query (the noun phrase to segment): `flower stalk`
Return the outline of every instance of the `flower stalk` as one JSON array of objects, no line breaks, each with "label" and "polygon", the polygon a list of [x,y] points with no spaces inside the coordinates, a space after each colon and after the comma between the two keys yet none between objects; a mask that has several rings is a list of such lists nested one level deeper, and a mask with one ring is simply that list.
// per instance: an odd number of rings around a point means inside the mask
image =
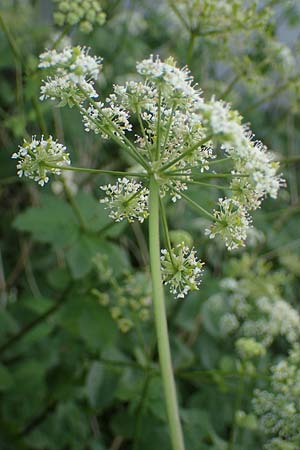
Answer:
[{"label": "flower stalk", "polygon": [[150,189],[149,208],[150,212],[149,219],[149,240],[150,262],[152,281],[154,316],[156,329],[159,357],[166,404],[167,413],[173,450],[185,450],[178,408],[176,389],[172,365],[169,339],[164,296],[160,263],[160,248],[159,225],[159,187],[153,176],[150,180]]}]

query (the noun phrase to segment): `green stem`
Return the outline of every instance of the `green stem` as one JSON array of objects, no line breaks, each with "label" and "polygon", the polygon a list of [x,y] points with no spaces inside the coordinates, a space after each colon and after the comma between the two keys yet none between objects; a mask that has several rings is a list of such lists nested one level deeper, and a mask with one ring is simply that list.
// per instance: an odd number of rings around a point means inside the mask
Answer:
[{"label": "green stem", "polygon": [[176,107],[176,101],[175,101],[172,106],[171,114],[170,115],[167,126],[165,137],[161,153],[161,160],[165,152],[169,137],[170,132],[173,119]]},{"label": "green stem", "polygon": [[[120,131],[114,122],[108,117],[103,113],[103,109],[99,107],[99,105],[92,99],[88,95],[83,88],[79,87],[80,91],[84,94],[86,98],[106,121],[116,132],[117,134],[112,133],[110,130],[105,129],[104,130],[102,126],[102,131],[106,132],[110,137],[113,140],[121,147],[128,152],[130,152],[132,157],[147,170],[149,169],[147,162],[143,157],[137,150],[130,140],[124,135],[123,140],[118,137],[119,131]],[[101,125],[98,120],[88,116],[87,112],[82,106],[77,103],[78,108],[82,112],[83,116],[87,116],[91,120],[101,129]]]},{"label": "green stem", "polygon": [[80,172],[84,172],[94,174],[106,174],[115,176],[138,177],[143,178],[147,177],[147,174],[138,173],[130,172],[117,171],[107,170],[95,169],[85,168],[70,166],[58,166],[49,164],[45,164],[45,167],[50,168],[68,171]]},{"label": "green stem", "polygon": [[224,186],[215,184],[207,183],[204,182],[191,180],[191,181],[188,180],[184,183],[191,184],[200,185],[212,188],[216,188],[226,190],[230,190],[230,187],[228,186]]},{"label": "green stem", "polygon": [[81,211],[74,198],[72,193],[69,188],[64,178],[62,178],[63,185],[65,193],[67,200],[74,212],[78,220],[80,227],[81,231],[87,231],[88,228],[84,218],[81,213]]},{"label": "green stem", "polygon": [[[148,137],[146,133],[145,128],[143,123],[141,110],[137,102],[136,107],[136,113],[140,129],[141,130],[143,139],[144,139],[146,148],[150,149],[149,148],[149,146]],[[149,158],[151,157],[151,153],[149,151]]]},{"label": "green stem", "polygon": [[[193,180],[197,181],[203,179],[220,178],[238,178],[249,177],[249,175],[247,174],[241,174],[221,173],[205,173],[207,174],[202,174]],[[192,177],[193,175],[194,174],[189,174],[182,172],[172,171],[170,172],[165,172],[165,175],[177,177]]]},{"label": "green stem", "polygon": [[21,56],[18,47],[14,38],[7,26],[6,26],[5,22],[0,13],[0,27],[5,35],[6,35],[6,37],[16,60],[21,61]]},{"label": "green stem", "polygon": [[205,215],[211,219],[215,221],[215,217],[201,206],[197,203],[191,199],[186,195],[182,192],[177,190],[177,189],[172,188],[173,192],[174,191],[183,198],[196,209],[200,211],[201,213]]},{"label": "green stem", "polygon": [[268,93],[268,94],[257,101],[251,104],[244,112],[244,114],[247,114],[253,110],[254,110],[268,101],[271,100],[276,97],[283,91],[287,89],[290,85],[298,81],[298,77],[293,77],[286,82],[276,87],[277,88],[270,93]]},{"label": "green stem", "polygon": [[57,49],[57,48],[60,44],[65,36],[67,35],[71,28],[70,24],[69,26],[68,24],[62,31],[60,35],[58,37],[53,44],[52,49],[52,50]]},{"label": "green stem", "polygon": [[232,80],[229,84],[227,88],[225,90],[220,96],[221,99],[225,100],[228,96],[237,82],[238,82],[241,77],[240,73],[239,75],[238,73]]},{"label": "green stem", "polygon": [[156,133],[156,147],[155,160],[157,160],[159,159],[160,151],[160,136],[161,112],[161,104],[162,98],[161,89],[159,86],[158,108],[157,116]]},{"label": "green stem", "polygon": [[221,159],[216,159],[209,162],[209,165],[213,165],[229,161],[233,160],[232,159],[232,157],[228,156],[230,157],[226,157]]},{"label": "green stem", "polygon": [[[142,157],[137,152],[134,146],[130,142],[127,138],[124,137],[124,140],[130,144],[127,144],[118,138],[118,136],[106,128],[102,125],[99,119],[98,120],[88,115],[87,110],[78,103],[77,102],[77,107],[84,117],[88,117],[102,132],[106,134],[115,142],[122,148],[138,163],[147,170],[148,166],[144,164]],[[89,100],[92,105],[101,113],[101,109],[98,107],[97,103],[88,97],[84,90],[79,87],[80,91],[85,95],[87,100]],[[107,117],[104,117],[106,120],[107,121]],[[119,132],[118,128],[116,131]]]},{"label": "green stem", "polygon": [[172,252],[171,240],[170,239],[167,221],[166,213],[164,205],[162,200],[160,197],[160,209],[161,213],[162,221],[164,232],[166,242],[166,246],[169,254],[170,255],[170,259],[174,268],[176,267]]},{"label": "green stem", "polygon": [[190,36],[187,53],[187,65],[190,66],[192,61],[194,45],[195,43],[196,35],[194,31],[195,30],[190,30]]},{"label": "green stem", "polygon": [[195,150],[203,145],[211,139],[211,136],[209,136],[201,140],[194,145],[190,148],[185,151],[180,155],[174,159],[165,164],[161,167],[161,171],[165,171],[167,169],[171,167],[181,160],[188,156],[195,151]]},{"label": "green stem", "polygon": [[149,239],[150,261],[153,295],[154,314],[156,329],[161,373],[164,389],[166,405],[170,434],[173,450],[184,450],[184,444],[183,437],[179,415],[175,383],[172,365],[166,315],[164,295],[160,265],[160,249],[159,226],[159,188],[153,176],[150,178],[150,196],[149,205],[150,209],[149,226]]}]

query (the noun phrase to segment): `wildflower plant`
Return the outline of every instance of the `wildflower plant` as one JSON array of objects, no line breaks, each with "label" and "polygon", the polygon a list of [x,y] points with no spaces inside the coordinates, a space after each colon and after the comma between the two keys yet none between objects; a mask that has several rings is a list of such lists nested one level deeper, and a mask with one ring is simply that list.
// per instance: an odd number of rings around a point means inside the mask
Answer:
[{"label": "wildflower plant", "polygon": [[[278,172],[278,165],[262,143],[255,140],[247,125],[243,125],[241,116],[228,105],[214,98],[206,101],[187,68],[179,69],[172,57],[164,61],[152,56],[136,64],[138,80],[113,86],[113,92],[105,99],[100,99],[95,87],[102,65],[101,58],[91,57],[87,48],[69,47],[60,52],[55,50],[47,51],[41,55],[40,68],[51,73],[44,81],[41,90],[41,101],[50,99],[60,106],[68,105],[77,108],[81,114],[85,130],[105,139],[111,139],[130,159],[136,168],[127,172],[80,168],[61,164],[62,160],[54,160],[49,148],[49,159],[42,153],[37,165],[36,158],[26,160],[26,170],[19,170],[19,176],[30,176],[39,182],[47,183],[48,177],[42,173],[66,170],[80,171],[117,176],[117,182],[100,187],[104,194],[100,201],[105,204],[112,219],[118,222],[124,220],[142,222],[149,217],[149,243],[152,284],[152,296],[162,377],[164,383],[166,402],[171,438],[174,450],[183,450],[184,446],[179,417],[171,359],[166,317],[163,284],[168,285],[172,294],[181,299],[200,286],[203,263],[197,258],[195,250],[182,243],[172,248],[165,206],[168,197],[174,203],[182,199],[213,223],[207,232],[210,238],[220,235],[229,251],[244,245],[248,229],[251,225],[250,212],[259,207],[263,199],[268,195],[275,199],[283,180]],[[222,194],[216,209],[210,212],[190,198],[187,192],[190,186],[205,186],[219,189]],[[163,230],[166,249],[160,250],[160,217]],[[226,184],[211,184],[210,179],[225,180]],[[23,154],[21,146],[18,156],[22,163]],[[218,167],[227,168],[217,172]]]}]

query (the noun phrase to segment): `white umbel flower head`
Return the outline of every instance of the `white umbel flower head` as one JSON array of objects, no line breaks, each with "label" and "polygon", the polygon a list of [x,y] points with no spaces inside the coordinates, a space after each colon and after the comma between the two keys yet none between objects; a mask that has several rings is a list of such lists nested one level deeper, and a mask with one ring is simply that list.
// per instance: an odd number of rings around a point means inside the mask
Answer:
[{"label": "white umbel flower head", "polygon": [[119,178],[116,184],[112,185],[110,184],[100,187],[105,193],[107,196],[99,201],[105,204],[106,208],[110,210],[109,217],[118,222],[126,219],[130,222],[137,220],[142,223],[149,215],[148,206],[148,202],[149,190],[139,182],[125,178]]},{"label": "white umbel flower head", "polygon": [[172,254],[171,254],[165,249],[162,250],[161,263],[163,280],[164,284],[168,285],[171,293],[177,298],[183,298],[191,291],[198,290],[201,282],[201,278],[203,271],[203,267],[204,263],[197,259],[195,250],[188,247],[181,243],[171,250]]},{"label": "white umbel flower head", "polygon": [[[23,145],[19,147],[19,151],[13,154],[12,158],[18,160],[17,167],[17,173],[19,177],[25,176],[37,182],[43,187],[49,180],[48,174],[51,173],[60,175],[61,171],[57,166],[66,166],[70,165],[70,160],[69,155],[66,151],[66,147],[56,141],[53,140],[52,136],[45,140],[43,136],[38,141],[34,135],[31,142],[24,141]],[[56,166],[55,168],[48,166]]]},{"label": "white umbel flower head", "polygon": [[213,213],[216,219],[215,223],[210,228],[206,230],[206,234],[212,239],[219,234],[223,239],[228,250],[232,250],[245,245],[245,241],[247,236],[247,231],[251,224],[251,219],[246,210],[238,201],[230,198],[220,198],[218,202],[219,206],[219,210],[214,210]]},{"label": "white umbel flower head", "polygon": [[102,58],[89,56],[89,48],[77,46],[78,47],[65,47],[60,53],[55,50],[48,50],[40,55],[40,61],[39,68],[48,68],[55,69],[58,75],[68,73],[70,78],[75,82],[79,82],[84,78],[96,80],[98,79],[100,71],[102,67]]},{"label": "white umbel flower head", "polygon": [[89,55],[89,49],[85,47],[76,46],[78,47],[66,47],[60,52],[53,50],[48,50],[40,55],[40,61],[39,68],[49,70],[53,73],[53,77],[48,77],[41,88],[41,100],[49,98],[52,100],[59,100],[62,106],[68,103],[71,107],[75,102],[82,102],[86,97],[95,98],[98,96],[93,86],[93,82],[97,80],[102,67],[102,59],[97,57],[93,57]]},{"label": "white umbel flower head", "polygon": [[176,67],[176,63],[173,58],[169,58],[164,62],[161,61],[159,57],[153,58],[153,54],[149,58],[137,63],[137,72],[147,79],[156,84],[160,84],[162,91],[168,92],[171,97],[177,97],[182,99],[184,98],[194,100],[198,98],[199,93],[192,85],[193,79],[187,67],[180,69]]}]

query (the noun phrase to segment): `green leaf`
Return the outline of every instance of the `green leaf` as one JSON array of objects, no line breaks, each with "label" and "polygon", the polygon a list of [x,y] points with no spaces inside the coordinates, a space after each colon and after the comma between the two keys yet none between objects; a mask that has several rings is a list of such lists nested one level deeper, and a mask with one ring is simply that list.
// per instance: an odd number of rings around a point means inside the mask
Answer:
[{"label": "green leaf", "polygon": [[90,349],[95,350],[102,349],[113,342],[114,342],[117,336],[117,329],[112,319],[108,310],[102,307],[93,300],[91,301],[84,302],[83,306],[82,313],[79,319],[79,333],[81,337]]},{"label": "green leaf", "polygon": [[[81,278],[88,274],[91,270],[93,266],[92,260],[97,252],[97,248],[99,245],[99,240],[98,243],[96,238],[82,234],[78,238],[74,244],[67,250],[65,256],[71,271],[72,276],[76,279]],[[101,246],[101,240],[100,243]]]},{"label": "green leaf", "polygon": [[78,238],[79,228],[72,210],[66,202],[56,197],[50,195],[44,194],[41,199],[41,207],[32,207],[19,214],[13,223],[14,227],[20,231],[25,231],[30,232],[35,240],[52,244],[56,247],[59,248],[72,244]]},{"label": "green leaf", "polygon": [[98,396],[100,392],[100,389],[103,381],[104,375],[103,365],[99,362],[95,361],[96,362],[93,362],[89,371],[88,376],[86,382],[86,392],[89,402],[92,407],[96,408],[98,401]]},{"label": "green leaf", "polygon": [[69,284],[70,284],[71,278],[69,270],[65,267],[56,267],[46,273],[48,283],[49,283],[51,287],[56,288],[54,289],[62,290],[66,289]]},{"label": "green leaf", "polygon": [[82,234],[76,242],[66,251],[66,258],[70,268],[72,275],[75,279],[81,278],[89,273],[94,266],[93,259],[98,253],[107,260],[108,265],[112,268],[114,276],[116,277],[125,270],[129,263],[126,253],[116,245],[106,241],[99,237],[92,235]]},{"label": "green leaf", "polygon": [[112,404],[117,383],[119,377],[111,368],[106,366],[102,363],[98,361],[94,361],[91,366],[87,376],[85,388],[86,394],[90,404],[92,407],[99,411],[107,407]]},{"label": "green leaf", "polygon": [[75,200],[80,210],[82,216],[90,231],[98,231],[105,227],[111,222],[111,220],[108,216],[108,212],[104,210],[104,205],[102,204],[92,196],[89,194],[84,192],[80,192],[74,200]]},{"label": "green leaf", "polygon": [[25,307],[32,311],[37,313],[38,314],[42,314],[46,312],[47,310],[53,306],[53,301],[47,298],[43,297],[39,298],[31,297],[27,297],[22,299],[22,302]]}]

